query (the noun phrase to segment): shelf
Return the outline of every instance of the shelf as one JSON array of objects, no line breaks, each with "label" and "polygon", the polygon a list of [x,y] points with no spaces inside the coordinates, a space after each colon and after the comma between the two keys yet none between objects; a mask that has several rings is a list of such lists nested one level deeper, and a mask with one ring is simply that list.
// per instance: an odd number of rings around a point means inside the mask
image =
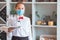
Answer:
[{"label": "shelf", "polygon": [[1,3],[7,3],[5,2],[0,2]]},{"label": "shelf", "polygon": [[[32,4],[32,2],[24,2],[22,3],[28,4]],[[15,4],[18,2],[11,2],[9,3]]]},{"label": "shelf", "polygon": [[[41,35],[40,38],[40,40],[46,39],[45,40],[47,39],[45,38],[50,39],[52,40],[53,39],[54,40],[56,40],[56,35]],[[51,39],[51,38],[52,38],[52,39]]]},{"label": "shelf", "polygon": [[54,26],[42,25],[34,25],[34,27],[45,27],[52,28],[56,28],[58,26]]},{"label": "shelf", "polygon": [[[36,4],[57,4],[57,2],[34,2],[35,5]],[[33,2],[24,2],[22,3],[28,4],[32,4]],[[15,4],[18,2],[9,2]]]},{"label": "shelf", "polygon": [[36,0],[36,2],[57,2],[57,0]]},{"label": "shelf", "polygon": [[34,2],[34,4],[57,4],[57,2]]},{"label": "shelf", "polygon": [[39,37],[52,37],[56,38],[56,35],[42,35]]},{"label": "shelf", "polygon": [[[34,2],[35,5],[36,4],[57,4],[57,2]],[[22,3],[28,4],[32,4],[33,2],[24,2]],[[18,2],[9,2],[15,4]],[[1,3],[7,3],[5,2],[0,2]]]},{"label": "shelf", "polygon": [[7,24],[0,24],[0,26],[5,26]]},{"label": "shelf", "polygon": [[6,5],[4,5],[0,10],[1,11]]}]

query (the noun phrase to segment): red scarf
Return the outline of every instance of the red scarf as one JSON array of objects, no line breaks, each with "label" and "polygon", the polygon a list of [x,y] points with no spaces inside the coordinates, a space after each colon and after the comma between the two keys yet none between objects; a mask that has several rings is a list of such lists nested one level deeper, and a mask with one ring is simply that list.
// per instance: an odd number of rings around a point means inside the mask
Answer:
[{"label": "red scarf", "polygon": [[23,17],[19,17],[18,19],[21,20],[19,19],[23,19]]}]

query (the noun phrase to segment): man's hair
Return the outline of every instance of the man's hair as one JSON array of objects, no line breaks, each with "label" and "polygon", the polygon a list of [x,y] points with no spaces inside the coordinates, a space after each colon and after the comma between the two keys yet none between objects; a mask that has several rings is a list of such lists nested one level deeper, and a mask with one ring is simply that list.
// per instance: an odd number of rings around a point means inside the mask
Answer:
[{"label": "man's hair", "polygon": [[15,9],[16,8],[18,4],[25,4],[23,2],[19,2],[15,5]]}]

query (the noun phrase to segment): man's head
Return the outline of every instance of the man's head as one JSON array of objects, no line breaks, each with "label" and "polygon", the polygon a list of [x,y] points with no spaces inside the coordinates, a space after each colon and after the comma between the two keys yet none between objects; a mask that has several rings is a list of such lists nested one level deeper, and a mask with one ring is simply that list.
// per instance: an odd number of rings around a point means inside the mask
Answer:
[{"label": "man's head", "polygon": [[25,11],[25,7],[23,3],[18,3],[15,5],[15,9],[18,15],[23,15]]}]

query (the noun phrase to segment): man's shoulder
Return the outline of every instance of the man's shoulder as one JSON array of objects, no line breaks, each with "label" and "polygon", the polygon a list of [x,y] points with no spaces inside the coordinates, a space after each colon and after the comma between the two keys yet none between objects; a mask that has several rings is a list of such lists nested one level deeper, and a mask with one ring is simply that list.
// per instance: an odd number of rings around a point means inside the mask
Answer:
[{"label": "man's shoulder", "polygon": [[31,18],[24,16],[24,18],[29,19]]},{"label": "man's shoulder", "polygon": [[30,18],[25,16],[23,17],[27,20],[30,20]]}]

